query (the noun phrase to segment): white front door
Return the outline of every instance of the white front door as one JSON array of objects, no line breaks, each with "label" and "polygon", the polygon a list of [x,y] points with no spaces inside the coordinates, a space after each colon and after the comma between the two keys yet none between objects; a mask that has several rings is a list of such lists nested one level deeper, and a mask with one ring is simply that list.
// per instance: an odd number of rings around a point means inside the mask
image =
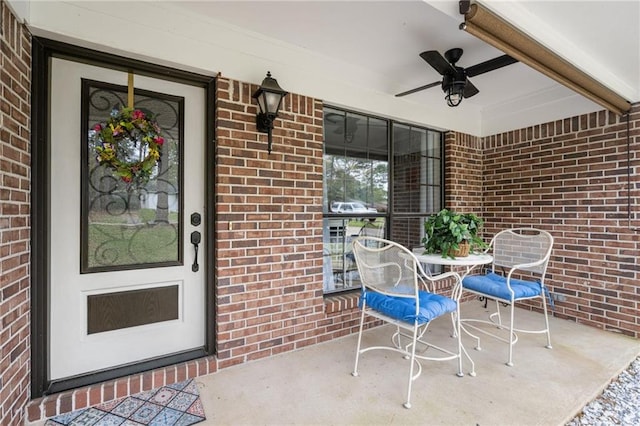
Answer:
[{"label": "white front door", "polygon": [[[50,119],[51,142],[50,293],[49,366],[50,380],[58,380],[204,347],[205,335],[204,195],[205,93],[203,88],[135,75],[135,108],[155,116],[165,138],[160,161],[155,167],[151,178],[144,186],[129,185],[106,166],[97,164],[95,149],[89,136],[95,124],[106,122],[112,109],[127,105],[127,73],[60,59],[52,59]],[[197,251],[190,240],[199,233],[201,240]],[[199,268],[195,267],[196,253]]]}]

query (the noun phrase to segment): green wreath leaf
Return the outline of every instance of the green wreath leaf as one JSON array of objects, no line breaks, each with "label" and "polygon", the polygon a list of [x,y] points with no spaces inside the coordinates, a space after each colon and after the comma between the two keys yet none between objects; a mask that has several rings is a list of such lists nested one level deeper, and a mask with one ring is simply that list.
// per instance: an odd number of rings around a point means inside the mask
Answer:
[{"label": "green wreath leaf", "polygon": [[[93,133],[92,137],[95,145],[96,159],[100,165],[104,165],[108,167],[127,184],[134,184],[141,186],[147,183],[151,176],[155,167],[161,156],[164,142],[159,125],[152,118],[148,117],[140,110],[129,108],[121,108],[120,110],[114,109],[111,113],[109,120],[105,124],[99,123],[92,128]],[[141,158],[143,152],[145,157]]]}]

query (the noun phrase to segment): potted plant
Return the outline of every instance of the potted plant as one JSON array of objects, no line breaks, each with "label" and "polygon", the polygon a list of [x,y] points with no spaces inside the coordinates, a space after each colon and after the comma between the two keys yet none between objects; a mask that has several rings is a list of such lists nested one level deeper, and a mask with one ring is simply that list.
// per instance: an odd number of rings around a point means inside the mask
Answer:
[{"label": "potted plant", "polygon": [[467,256],[471,250],[473,251],[485,248],[489,246],[477,235],[484,221],[472,213],[457,213],[448,209],[444,209],[436,214],[429,217],[424,223],[425,236],[422,241],[424,245],[426,253],[441,253],[443,257],[449,257],[451,258]]}]

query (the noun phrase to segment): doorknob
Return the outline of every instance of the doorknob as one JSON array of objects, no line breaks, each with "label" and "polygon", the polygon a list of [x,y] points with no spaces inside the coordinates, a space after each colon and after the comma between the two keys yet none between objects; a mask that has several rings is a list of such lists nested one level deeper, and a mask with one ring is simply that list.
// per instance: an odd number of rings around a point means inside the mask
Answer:
[{"label": "doorknob", "polygon": [[198,260],[198,248],[201,241],[201,236],[200,232],[197,231],[193,231],[190,236],[191,238],[191,243],[193,244],[195,251],[194,263],[192,265],[192,271],[196,273],[199,269]]}]

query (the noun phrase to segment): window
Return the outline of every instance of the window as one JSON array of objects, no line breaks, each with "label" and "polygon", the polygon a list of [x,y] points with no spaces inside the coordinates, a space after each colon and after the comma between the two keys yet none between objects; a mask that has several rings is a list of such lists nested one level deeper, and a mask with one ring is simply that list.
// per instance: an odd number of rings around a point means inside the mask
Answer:
[{"label": "window", "polygon": [[334,108],[326,107],[324,111],[324,197],[323,202],[324,224],[323,234],[324,246],[324,292],[331,293],[360,288],[357,270],[350,246],[352,239],[360,235],[376,236],[391,239],[409,247],[415,247],[421,244],[424,217],[441,209],[442,202],[442,134],[435,131],[393,122],[389,120]]},{"label": "window", "polygon": [[[409,248],[420,247],[424,233],[423,223],[426,217],[440,210],[444,204],[443,171],[444,158],[443,151],[443,137],[441,133],[431,130],[403,124],[393,123],[393,176],[392,180],[393,196],[392,222],[391,239]],[[440,268],[431,272],[440,272]]]}]

